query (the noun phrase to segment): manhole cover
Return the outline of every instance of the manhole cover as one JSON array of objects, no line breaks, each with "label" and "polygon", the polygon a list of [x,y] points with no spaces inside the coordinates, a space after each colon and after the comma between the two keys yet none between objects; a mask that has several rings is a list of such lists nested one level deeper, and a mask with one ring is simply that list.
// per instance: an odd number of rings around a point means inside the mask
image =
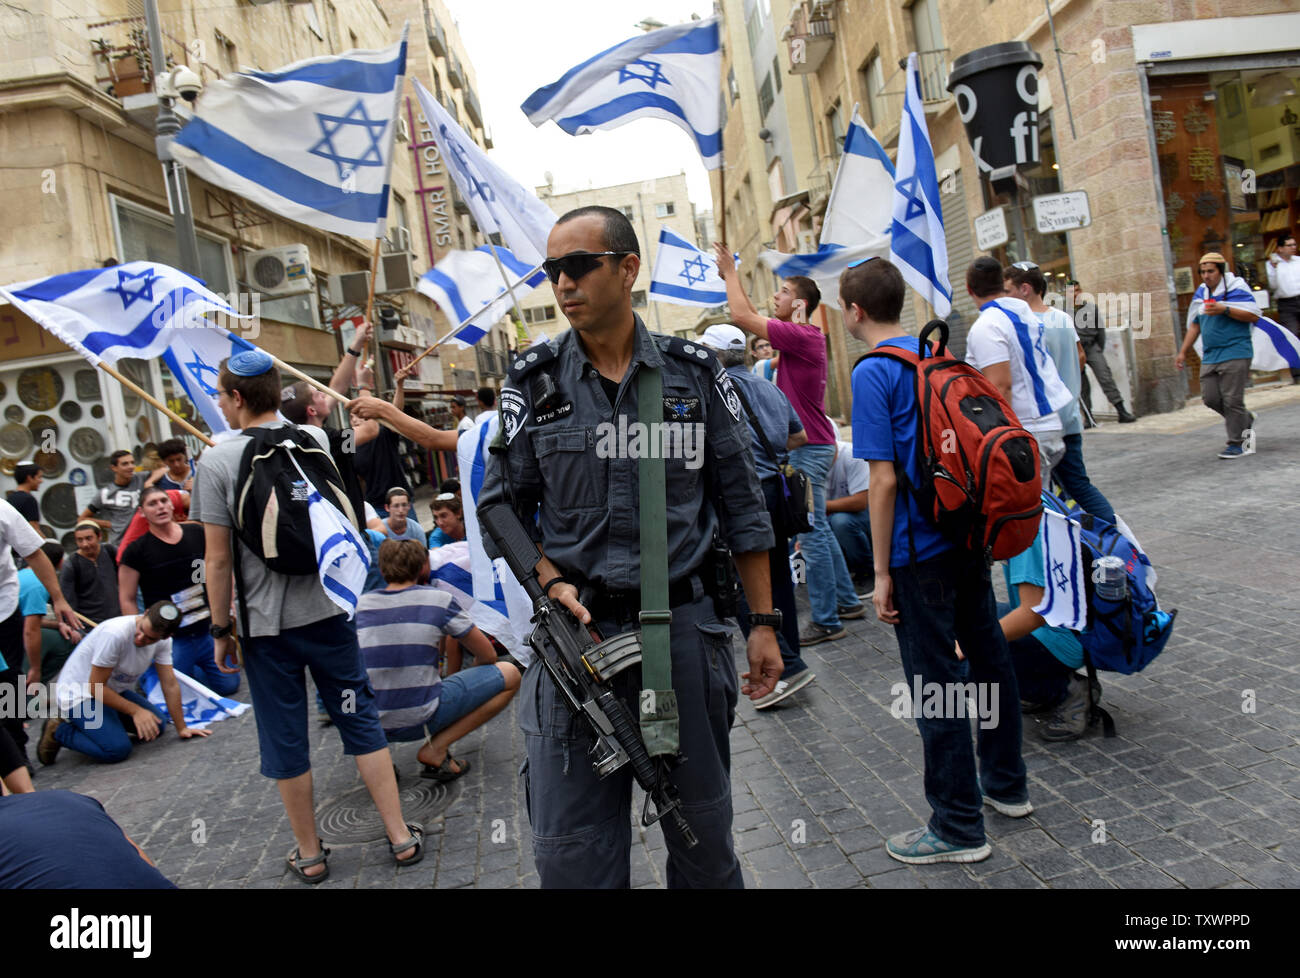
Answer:
[{"label": "manhole cover", "polygon": [[[363,786],[321,806],[317,814],[320,835],[327,844],[363,843],[387,839],[386,832],[367,789]],[[456,786],[425,780],[419,780],[413,783],[399,784],[402,812],[407,821],[425,825],[446,811],[457,795]]]}]

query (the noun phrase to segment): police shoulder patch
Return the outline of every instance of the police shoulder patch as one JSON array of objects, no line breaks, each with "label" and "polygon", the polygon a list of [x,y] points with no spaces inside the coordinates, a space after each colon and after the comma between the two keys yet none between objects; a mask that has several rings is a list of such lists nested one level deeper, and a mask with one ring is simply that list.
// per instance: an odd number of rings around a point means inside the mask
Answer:
[{"label": "police shoulder patch", "polygon": [[508,446],[523,427],[526,414],[526,406],[522,393],[510,386],[506,386],[501,389],[499,400],[499,407],[501,423],[501,431],[504,436],[504,442]]},{"label": "police shoulder patch", "polygon": [[665,353],[710,369],[715,372],[719,367],[717,359],[713,352],[701,344],[690,340],[675,336],[657,336],[661,351]]},{"label": "police shoulder patch", "polygon": [[714,378],[715,386],[719,395],[730,413],[737,422],[742,420],[742,408],[739,395],[726,368],[717,363]]},{"label": "police shoulder patch", "polygon": [[511,380],[518,382],[537,367],[555,360],[555,353],[549,342],[543,342],[527,349],[519,351],[509,364],[508,375]]}]

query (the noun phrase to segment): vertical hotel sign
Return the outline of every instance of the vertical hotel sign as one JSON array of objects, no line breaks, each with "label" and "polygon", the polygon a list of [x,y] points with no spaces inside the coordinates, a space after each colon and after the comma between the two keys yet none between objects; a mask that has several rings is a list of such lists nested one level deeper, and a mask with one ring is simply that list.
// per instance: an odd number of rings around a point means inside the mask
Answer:
[{"label": "vertical hotel sign", "polygon": [[411,131],[414,135],[411,144],[416,182],[416,193],[420,203],[420,215],[425,236],[430,265],[435,263],[435,247],[446,249],[452,245],[452,203],[448,190],[446,173],[432,128],[422,111],[414,108],[412,98],[406,95],[405,106]]}]

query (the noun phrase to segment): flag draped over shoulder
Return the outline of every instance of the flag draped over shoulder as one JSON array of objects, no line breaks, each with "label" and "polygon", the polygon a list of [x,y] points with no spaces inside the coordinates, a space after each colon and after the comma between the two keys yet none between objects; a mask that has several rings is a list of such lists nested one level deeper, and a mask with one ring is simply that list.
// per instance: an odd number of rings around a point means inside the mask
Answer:
[{"label": "flag draped over shoulder", "polygon": [[889,252],[895,172],[893,164],[855,107],[845,139],[843,150],[827,204],[818,251],[810,253],[786,254],[772,250],[764,251],[758,259],[782,278],[801,275],[813,278],[821,290],[823,303],[838,309],[838,277],[849,265],[869,258],[886,256]]},{"label": "flag draped over shoulder", "polygon": [[935,160],[926,123],[921,92],[917,53],[911,52],[907,64],[907,87],[898,145],[891,237],[890,259],[899,269],[905,280],[930,303],[939,318],[946,318],[951,309],[952,290],[948,279],[948,258]]},{"label": "flag draped over shoulder", "polygon": [[503,243],[521,261],[532,267],[539,266],[545,258],[547,238],[557,218],[549,207],[490,160],[485,151],[472,141],[439,102],[417,79],[413,79],[413,86],[422,110],[429,123],[440,153],[457,188],[479,228],[485,235],[500,234]]},{"label": "flag draped over shoulder", "polygon": [[452,337],[452,341],[463,348],[478,342],[512,307],[511,291],[519,299],[546,280],[545,272],[521,261],[507,248],[494,247],[512,286],[507,289],[492,253],[494,246],[484,245],[473,251],[450,251],[422,276],[416,289],[435,302],[453,324],[462,326]]},{"label": "flag draped over shoulder", "polygon": [[711,307],[726,303],[726,286],[718,273],[715,259],[667,227],[661,227],[655,261],[649,289],[650,298],[657,301],[690,306]]},{"label": "flag draped over shoulder", "polygon": [[230,430],[216,403],[218,364],[235,353],[256,348],[252,344],[203,317],[212,313],[231,321],[249,320],[196,278],[166,265],[141,261],[115,266],[71,272],[44,279],[0,287],[0,293],[45,329],[97,367],[101,362],[112,367],[120,358],[162,358],[215,434]]},{"label": "flag draped over shoulder", "polygon": [[370,567],[369,549],[356,528],[334,504],[324,499],[290,451],[288,457],[302,479],[307,491],[308,507],[319,577],[326,596],[352,619],[355,615],[359,596],[363,593],[366,577]]},{"label": "flag draped over shoulder", "polygon": [[570,69],[560,79],[533,92],[520,107],[535,127],[550,119],[568,134],[581,135],[600,129],[611,129],[645,117],[669,120],[690,135],[707,169],[722,167],[722,108],[720,98],[722,51],[718,17],[658,29],[615,45]]},{"label": "flag draped over shoulder", "polygon": [[1042,546],[1044,565],[1044,595],[1040,604],[1032,609],[1043,617],[1047,624],[1082,631],[1087,625],[1086,585],[1079,525],[1064,514],[1044,505],[1042,520]]},{"label": "flag draped over shoulder", "polygon": [[[1251,370],[1267,372],[1285,369],[1300,369],[1300,340],[1275,321],[1263,316],[1257,301],[1247,282],[1234,274],[1225,270],[1223,277],[1212,294],[1204,282],[1197,288],[1187,314],[1186,326],[1190,327],[1203,312],[1206,301],[1217,301],[1231,308],[1240,309],[1261,317],[1255,321],[1252,336],[1253,353]],[[1199,335],[1194,344],[1198,357],[1203,355],[1202,340]]]},{"label": "flag draped over shoulder", "polygon": [[172,143],[173,156],[194,174],[297,222],[370,240],[384,235],[397,113],[405,72],[407,43],[405,26],[399,43],[377,51],[355,50],[341,55],[306,59],[275,71],[238,73],[211,83],[200,96],[194,116]]},{"label": "flag draped over shoulder", "polygon": [[526,641],[531,630],[532,602],[508,568],[504,558],[490,559],[483,545],[476,510],[478,497],[485,479],[489,448],[499,431],[500,419],[497,410],[481,413],[473,425],[458,438],[458,459],[462,482],[463,508],[473,597],[506,619],[508,628],[496,623],[501,632],[490,631],[516,659],[526,666],[531,662],[532,652]]},{"label": "flag draped over shoulder", "polygon": [[[240,715],[250,709],[250,704],[222,696],[179,670],[173,671],[179,685],[183,718],[187,727],[191,729],[205,729],[212,723]],[[141,686],[150,703],[171,720],[156,670],[151,666],[141,678]]]}]

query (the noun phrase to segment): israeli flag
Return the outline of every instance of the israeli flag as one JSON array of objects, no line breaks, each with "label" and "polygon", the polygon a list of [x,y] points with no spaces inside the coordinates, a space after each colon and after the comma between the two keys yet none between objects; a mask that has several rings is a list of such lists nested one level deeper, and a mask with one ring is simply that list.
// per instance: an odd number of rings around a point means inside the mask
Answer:
[{"label": "israeli flag", "polygon": [[1032,610],[1042,616],[1048,625],[1064,627],[1076,631],[1082,631],[1087,625],[1086,586],[1079,525],[1067,516],[1048,505],[1044,505],[1041,530],[1045,585],[1043,600]]},{"label": "israeli flag", "polygon": [[[250,704],[222,696],[178,670],[173,671],[180,687],[182,714],[186,726],[192,729],[205,729],[213,723],[232,717],[237,717],[250,709]],[[166,717],[171,720],[158,676],[154,667],[150,667],[141,677],[141,687],[149,701]]]},{"label": "israeli flag", "polygon": [[[1188,328],[1203,313],[1204,303],[1212,300],[1233,308],[1244,310],[1260,317],[1254,323],[1252,334],[1253,353],[1251,367],[1253,371],[1270,372],[1286,369],[1300,370],[1300,340],[1278,323],[1264,316],[1254,295],[1247,282],[1230,272],[1225,272],[1212,297],[1206,285],[1202,283],[1196,290],[1187,315]],[[1199,357],[1203,355],[1202,338],[1199,334],[1193,345]]]},{"label": "israeli flag", "polygon": [[217,404],[217,378],[220,361],[240,351],[255,349],[254,345],[204,317],[213,314],[235,326],[254,317],[241,314],[196,278],[173,268],[153,262],[136,261],[122,265],[71,272],[43,279],[0,287],[0,294],[93,365],[115,365],[123,356],[147,359],[161,357],[215,435],[230,430]]},{"label": "israeli flag", "polygon": [[413,79],[414,90],[425,117],[429,122],[434,139],[461,196],[483,235],[500,234],[503,242],[518,259],[529,267],[539,267],[545,258],[548,235],[557,218],[549,207],[490,160],[485,151],[472,141],[432,94],[417,79]]},{"label": "israeli flag", "polygon": [[430,585],[451,594],[477,627],[486,634],[495,638],[515,657],[517,642],[510,620],[497,603],[476,599],[473,590],[473,578],[468,539],[449,543],[430,551]]},{"label": "israeli flag", "polygon": [[800,275],[813,278],[821,290],[824,304],[838,309],[838,277],[849,265],[874,257],[884,257],[889,253],[895,172],[893,164],[855,106],[825,213],[818,252],[787,254],[771,250],[764,251],[758,259],[782,279]]},{"label": "israeli flag", "polygon": [[355,615],[359,595],[363,593],[366,577],[370,567],[369,549],[356,528],[335,505],[324,499],[290,452],[289,457],[306,487],[314,547],[316,551],[319,577],[326,596],[352,619]]},{"label": "israeli flag", "polygon": [[528,293],[547,279],[544,272],[521,261],[506,248],[494,248],[511,283],[508,291],[492,254],[493,246],[484,244],[474,251],[450,251],[422,276],[416,289],[437,304],[451,322],[461,326],[450,339],[463,349],[476,343],[506,314],[513,304],[511,293],[517,298]]},{"label": "israeli flag", "polygon": [[650,298],[662,302],[691,306],[712,307],[724,304],[726,300],[725,284],[717,272],[716,261],[687,240],[662,225],[649,290]]},{"label": "israeli flag", "polygon": [[463,509],[470,566],[472,593],[476,604],[482,604],[507,620],[506,628],[496,623],[501,632],[488,632],[505,646],[512,656],[526,666],[531,662],[532,652],[526,641],[531,630],[532,604],[526,593],[509,569],[504,558],[490,559],[484,548],[476,511],[478,498],[485,478],[489,448],[501,427],[498,411],[485,411],[477,417],[474,425],[458,437],[458,463],[462,481]]},{"label": "israeli flag", "polygon": [[934,155],[926,125],[920,86],[917,54],[913,52],[908,56],[906,98],[901,122],[894,194],[890,257],[908,283],[929,302],[938,318],[946,318],[951,309],[952,290],[948,278],[948,259]]},{"label": "israeli flag", "polygon": [[382,237],[385,228],[398,105],[404,79],[408,33],[405,26],[398,44],[376,51],[358,50],[300,61],[275,71],[239,73],[210,83],[199,98],[194,116],[172,143],[173,156],[193,173],[274,212],[307,225],[364,239]]},{"label": "israeli flag", "polygon": [[658,118],[671,122],[690,134],[707,169],[718,169],[723,165],[721,82],[722,53],[718,17],[713,17],[648,32],[616,45],[575,66],[556,81],[533,92],[520,107],[535,127],[551,119],[568,134],[581,135],[600,129],[612,129],[641,118]]}]

